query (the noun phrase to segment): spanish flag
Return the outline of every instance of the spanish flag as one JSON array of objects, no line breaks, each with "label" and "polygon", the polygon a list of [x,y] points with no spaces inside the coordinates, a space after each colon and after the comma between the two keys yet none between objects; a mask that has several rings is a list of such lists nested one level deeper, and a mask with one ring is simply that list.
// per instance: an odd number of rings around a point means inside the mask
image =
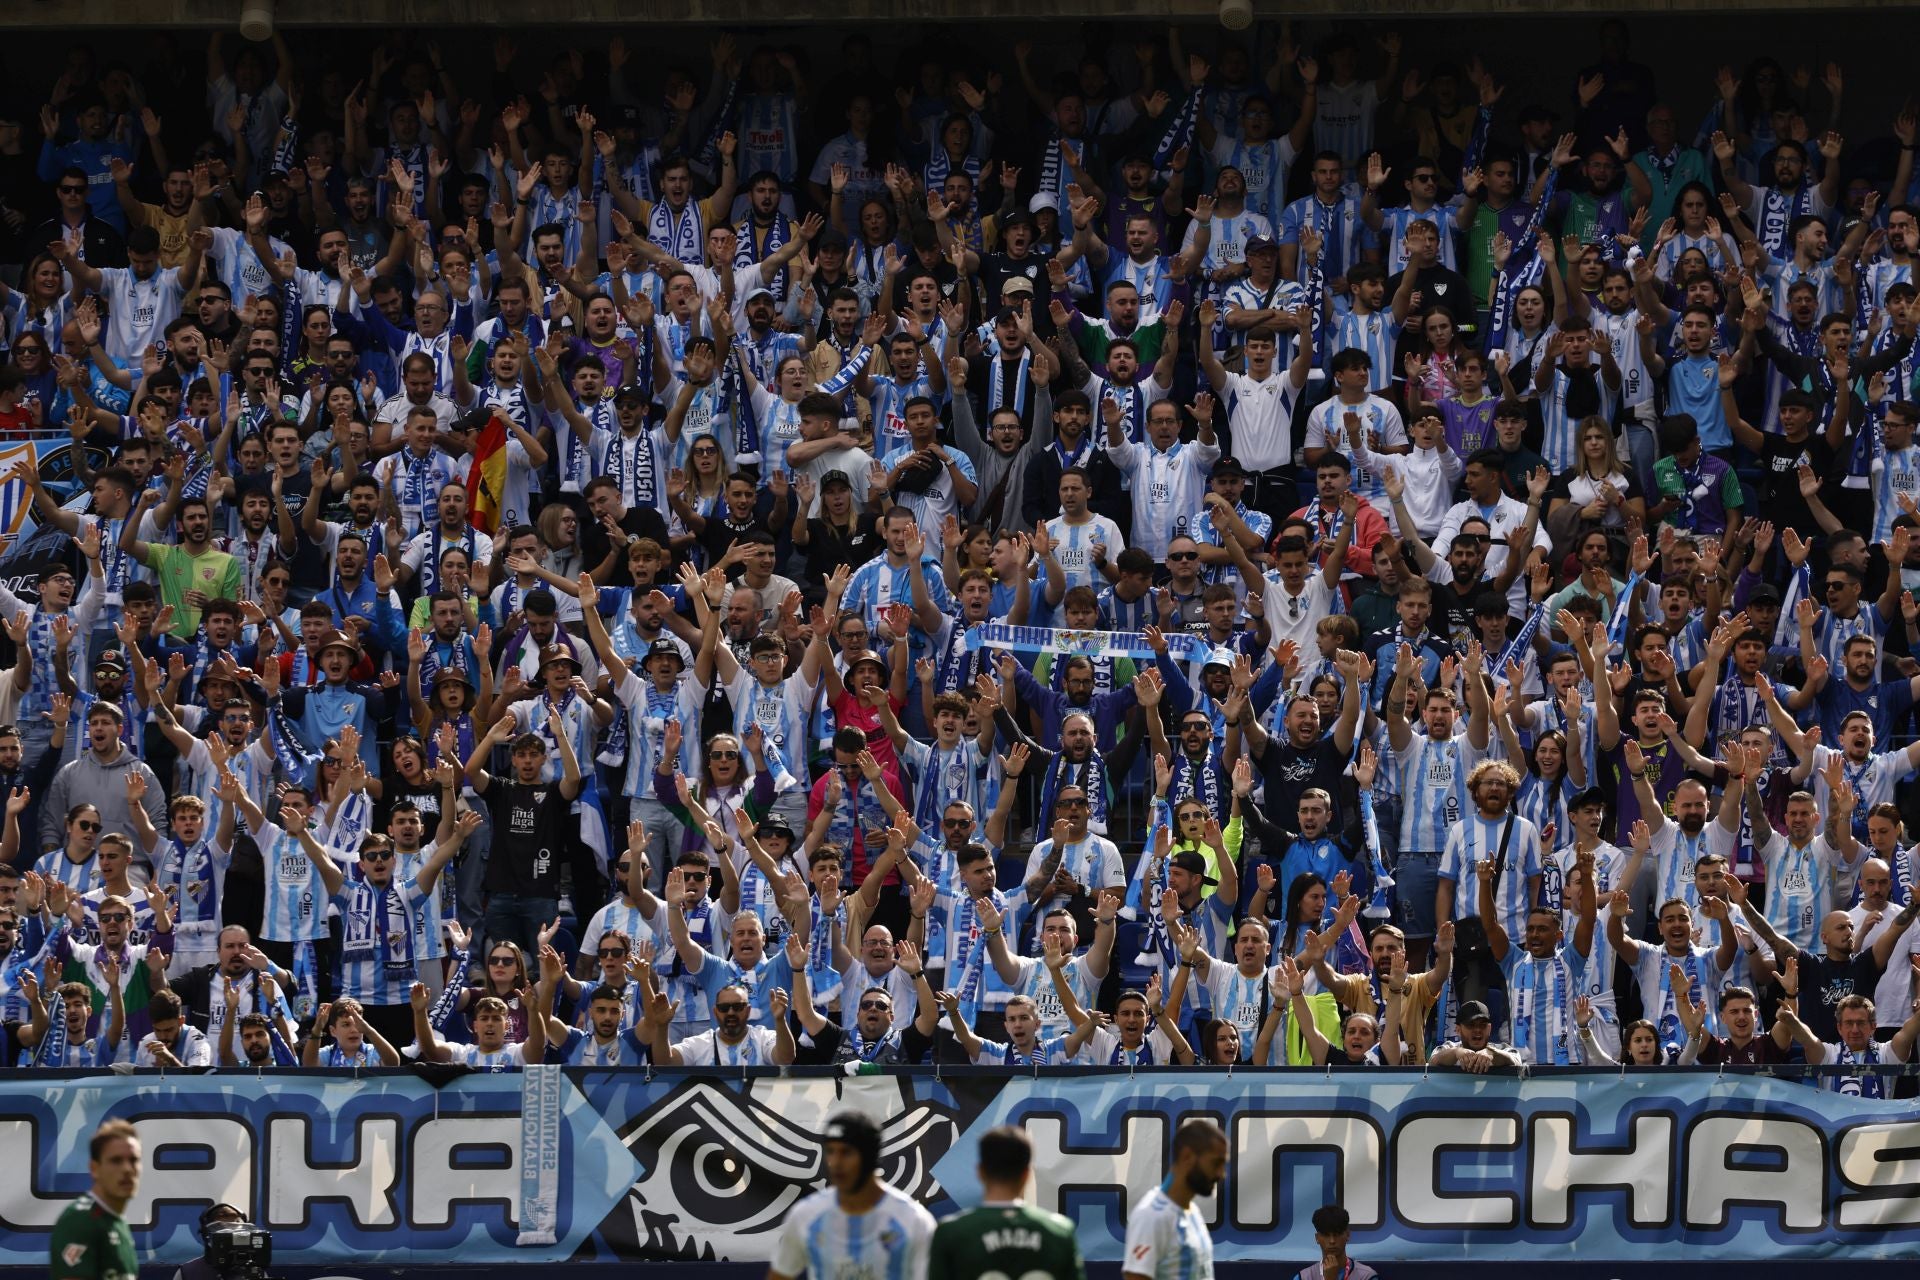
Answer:
[{"label": "spanish flag", "polygon": [[508,433],[506,419],[496,411],[481,430],[476,440],[467,482],[470,498],[471,521],[476,528],[490,535],[496,532],[502,514],[507,476],[507,449]]}]

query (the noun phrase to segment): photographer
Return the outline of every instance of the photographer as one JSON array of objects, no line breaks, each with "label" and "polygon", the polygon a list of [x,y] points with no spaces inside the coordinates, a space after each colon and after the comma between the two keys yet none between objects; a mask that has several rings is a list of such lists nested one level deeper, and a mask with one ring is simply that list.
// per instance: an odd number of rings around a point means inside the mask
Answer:
[{"label": "photographer", "polygon": [[204,1211],[199,1220],[199,1233],[203,1243],[203,1255],[177,1268],[172,1280],[257,1280],[264,1275],[267,1259],[266,1246],[255,1249],[255,1241],[271,1241],[266,1233],[255,1230],[240,1210],[226,1203],[217,1203]]}]

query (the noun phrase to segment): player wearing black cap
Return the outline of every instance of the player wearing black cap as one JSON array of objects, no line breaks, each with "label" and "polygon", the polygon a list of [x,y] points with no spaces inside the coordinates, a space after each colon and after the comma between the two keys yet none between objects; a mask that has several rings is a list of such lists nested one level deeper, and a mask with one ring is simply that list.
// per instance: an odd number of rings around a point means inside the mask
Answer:
[{"label": "player wearing black cap", "polygon": [[933,1217],[912,1199],[878,1177],[882,1140],[879,1123],[862,1113],[843,1110],[832,1115],[823,1133],[823,1169],[828,1185],[798,1202],[786,1218],[772,1261],[769,1280],[795,1280],[803,1274],[822,1280],[855,1273],[923,1280],[928,1276],[928,1254],[935,1227]]}]

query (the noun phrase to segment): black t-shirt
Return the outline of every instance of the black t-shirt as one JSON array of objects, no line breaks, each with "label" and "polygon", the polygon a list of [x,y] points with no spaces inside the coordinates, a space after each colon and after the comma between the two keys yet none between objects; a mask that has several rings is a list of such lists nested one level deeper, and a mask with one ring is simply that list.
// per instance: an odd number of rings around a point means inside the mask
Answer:
[{"label": "black t-shirt", "polygon": [[1334,830],[1349,841],[1358,831],[1357,801],[1351,780],[1345,776],[1347,754],[1339,750],[1330,734],[1304,749],[1295,747],[1285,736],[1270,736],[1264,753],[1254,759],[1264,779],[1267,812],[1284,825],[1289,815],[1297,815],[1300,796],[1308,789],[1321,788],[1334,798]]},{"label": "black t-shirt", "polygon": [[1043,301],[1052,295],[1046,266],[1053,253],[1038,245],[1032,245],[1024,256],[1016,259],[1006,252],[987,253],[981,257],[978,270],[981,286],[980,296],[986,319],[990,320],[999,309],[1004,283],[1015,276],[1026,278],[1033,283],[1036,302],[1032,310],[1036,331],[1044,335],[1051,332],[1051,320],[1048,308]]},{"label": "black t-shirt", "polygon": [[492,844],[483,885],[488,892],[533,897],[558,897],[563,862],[569,858],[571,800],[563,794],[557,782],[529,785],[493,779],[486,793],[492,817]]},{"label": "black t-shirt", "polygon": [[1481,637],[1476,620],[1478,605],[1490,599],[1499,604],[1504,614],[1507,609],[1506,595],[1483,580],[1477,580],[1463,595],[1456,584],[1435,584],[1432,591],[1433,612],[1430,628],[1448,640],[1455,649],[1464,651],[1467,645]]},{"label": "black t-shirt", "polygon": [[806,558],[805,576],[808,581],[823,582],[838,565],[844,564],[855,570],[881,552],[883,544],[877,529],[877,518],[872,512],[858,512],[850,533],[820,517],[808,519],[808,541],[805,548]]},{"label": "black t-shirt", "polygon": [[[737,539],[764,527],[760,521],[752,517],[744,522],[737,523],[724,516],[708,519],[697,539],[697,544],[705,554],[705,563],[709,566],[716,565]],[[731,565],[728,575],[729,580],[736,580],[744,570],[744,564]]]},{"label": "black t-shirt", "polygon": [[[651,506],[630,506],[617,523],[622,531],[634,538],[650,538],[664,549],[669,547],[670,539],[667,524],[658,510]],[[612,539],[605,527],[596,519],[584,514],[581,518],[580,545],[583,563],[590,568],[600,565],[612,547]],[[631,586],[625,554],[616,557],[614,567],[600,585]]]},{"label": "black t-shirt", "polygon": [[[809,1038],[796,1028],[795,1065],[838,1065],[853,1061],[861,1056],[856,1036],[830,1020],[819,1033]],[[933,1045],[932,1037],[921,1034],[915,1025],[910,1022],[898,1029],[901,1034],[896,1045],[878,1049],[871,1061],[887,1065],[908,1065],[922,1063]]]},{"label": "black t-shirt", "polygon": [[1779,528],[1793,528],[1806,531],[1816,528],[1805,500],[1800,494],[1797,469],[1803,460],[1823,480],[1831,474],[1835,464],[1835,451],[1827,444],[1823,429],[1810,433],[1807,439],[1797,444],[1788,441],[1785,436],[1771,432],[1765,433],[1761,452],[1762,474],[1759,497],[1768,518]]},{"label": "black t-shirt", "polygon": [[1800,1017],[1822,1042],[1831,1043],[1839,1040],[1835,1007],[1844,996],[1855,994],[1871,997],[1884,970],[1875,960],[1871,949],[1862,950],[1845,961],[1835,961],[1823,953],[1817,955],[1805,949],[1798,952],[1800,995],[1798,1006]]}]

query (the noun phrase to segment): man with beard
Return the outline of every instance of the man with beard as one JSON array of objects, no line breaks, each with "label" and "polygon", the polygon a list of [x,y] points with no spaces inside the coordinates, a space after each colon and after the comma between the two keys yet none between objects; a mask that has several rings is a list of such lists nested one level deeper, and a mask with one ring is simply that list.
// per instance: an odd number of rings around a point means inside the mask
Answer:
[{"label": "man with beard", "polygon": [[[542,983],[537,990],[538,1011],[547,1018],[548,1061],[557,1060],[569,1066],[632,1066],[652,1062],[646,1022],[635,1027],[623,1029],[627,1006],[620,989],[603,983],[591,989],[585,1004],[586,1028],[570,1028],[550,1013],[556,995],[543,975]],[[635,963],[640,975],[640,1003],[643,1008],[654,989],[648,962],[643,959]]]},{"label": "man with beard", "polygon": [[1780,138],[1773,152],[1773,187],[1750,185],[1738,172],[1735,146],[1724,132],[1715,131],[1710,142],[1728,191],[1743,208],[1763,251],[1775,260],[1789,257],[1792,243],[1789,228],[1795,218],[1806,216],[1826,222],[1841,198],[1843,171],[1839,161],[1843,143],[1839,133],[1827,132],[1819,143],[1826,170],[1817,185],[1809,180],[1808,152],[1804,144],[1791,138]]},{"label": "man with beard", "polygon": [[1226,287],[1247,274],[1246,251],[1249,242],[1256,238],[1275,239],[1275,228],[1267,217],[1248,208],[1247,180],[1241,170],[1231,165],[1223,165],[1219,170],[1213,195],[1212,218],[1206,222],[1190,221],[1182,247],[1182,254],[1190,253],[1203,234],[1207,237],[1200,266],[1204,281],[1202,288],[1204,297],[1217,299],[1223,295]]},{"label": "man with beard", "polygon": [[1222,765],[1230,769],[1240,753],[1240,741],[1261,775],[1267,812],[1284,815],[1297,814],[1302,794],[1317,789],[1336,799],[1332,824],[1344,840],[1353,840],[1359,832],[1357,807],[1344,799],[1353,795],[1344,778],[1360,719],[1361,693],[1370,664],[1358,654],[1344,653],[1336,657],[1344,678],[1340,716],[1330,733],[1323,733],[1319,705],[1304,692],[1288,695],[1275,733],[1262,726],[1253,709],[1260,690],[1241,704],[1238,721],[1229,725]]},{"label": "man with beard", "polygon": [[1128,1217],[1122,1280],[1182,1280],[1213,1275],[1213,1248],[1206,1218],[1195,1201],[1212,1193],[1224,1178],[1229,1149],[1227,1137],[1215,1120],[1190,1115],[1175,1130],[1169,1174],[1161,1184],[1134,1205]]},{"label": "man with beard", "polygon": [[[292,990],[295,976],[277,966],[254,944],[247,928],[235,924],[219,931],[217,960],[169,978],[169,986],[179,994],[193,1014],[193,1020],[215,1043],[221,1043],[229,1016],[236,1008],[242,1016],[258,1013],[272,1016],[278,1008],[275,985]],[[231,1061],[230,1055],[222,1055],[218,1061]]]},{"label": "man with beard", "polygon": [[[1487,760],[1475,765],[1467,778],[1467,790],[1476,811],[1451,826],[1438,875],[1435,919],[1459,920],[1492,912],[1508,938],[1525,935],[1531,905],[1538,902],[1544,862],[1539,829],[1527,818],[1513,814],[1509,831],[1509,811],[1519,780],[1515,769],[1504,762]],[[1484,910],[1479,901],[1484,894],[1492,894],[1496,900]],[[1468,681],[1476,683],[1475,663],[1469,660]],[[1476,869],[1484,862],[1490,864],[1482,875]]]},{"label": "man with beard", "polygon": [[[924,1061],[932,1046],[940,1008],[923,966],[920,950],[910,941],[893,942],[884,926],[868,927],[859,957],[843,976],[841,994],[843,1009],[839,1026],[821,1014],[813,1003],[808,973],[808,950],[804,934],[797,929],[788,933],[787,957],[795,976],[794,1008],[804,1034],[795,1051],[795,1062],[843,1065],[848,1063],[913,1064]],[[896,1027],[894,1013],[898,985],[891,972],[873,973],[876,956],[880,964],[907,977],[916,1001],[914,1021]]]},{"label": "man with beard", "polygon": [[1493,1020],[1484,1002],[1470,1000],[1461,1004],[1456,1020],[1456,1037],[1433,1050],[1428,1066],[1454,1066],[1472,1074],[1484,1074],[1492,1068],[1516,1068],[1525,1065],[1522,1055],[1510,1045],[1491,1042]]},{"label": "man with beard", "polygon": [[[172,636],[181,641],[191,640],[199,630],[201,611],[206,602],[218,598],[233,600],[240,597],[242,566],[235,556],[212,547],[212,511],[206,498],[191,496],[180,499],[176,508],[180,541],[176,544],[139,541],[140,519],[129,518],[120,543],[136,560],[155,573],[162,602],[173,610]],[[137,508],[144,509],[161,498],[151,488],[141,494]]]},{"label": "man with beard", "polygon": [[[646,1019],[654,1061],[663,1066],[713,1066],[790,1065],[794,1058],[795,1046],[787,1016],[788,997],[785,989],[775,988],[767,994],[771,1027],[750,1025],[751,1003],[747,988],[737,983],[727,983],[713,992],[714,1026],[706,1032],[669,1044],[668,1029],[678,1011],[663,992],[655,992],[647,1000]],[[757,924],[757,916],[736,917],[736,924],[750,920]]]}]

